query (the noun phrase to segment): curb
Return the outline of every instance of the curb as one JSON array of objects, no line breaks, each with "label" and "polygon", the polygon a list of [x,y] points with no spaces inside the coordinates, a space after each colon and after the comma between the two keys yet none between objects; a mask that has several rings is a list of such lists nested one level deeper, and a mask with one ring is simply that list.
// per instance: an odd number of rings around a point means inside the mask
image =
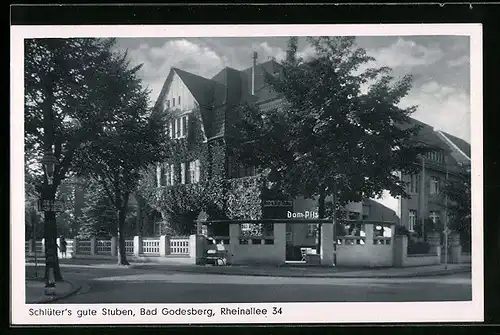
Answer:
[{"label": "curb", "polygon": [[268,273],[254,273],[250,272],[230,273],[222,270],[208,271],[202,271],[201,269],[173,268],[166,267],[168,270],[176,272],[188,273],[207,274],[234,276],[245,276],[268,277],[287,277],[294,278],[298,277],[303,278],[361,278],[366,279],[370,278],[377,279],[402,278],[429,277],[434,277],[451,275],[459,273],[467,273],[472,270],[467,268],[443,271],[423,272],[410,274],[394,275],[363,275],[327,274],[321,274],[317,275],[293,273],[286,274]]},{"label": "curb", "polygon": [[62,295],[49,298],[43,299],[30,303],[31,304],[45,304],[54,302],[71,296],[79,292],[82,287],[82,285],[69,280],[63,280],[63,282],[69,283],[72,288],[70,291]]}]

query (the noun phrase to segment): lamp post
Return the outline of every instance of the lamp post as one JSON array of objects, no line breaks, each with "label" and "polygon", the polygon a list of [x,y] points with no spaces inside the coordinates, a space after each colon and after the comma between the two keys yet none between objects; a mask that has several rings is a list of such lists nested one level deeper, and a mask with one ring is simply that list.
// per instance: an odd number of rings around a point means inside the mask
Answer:
[{"label": "lamp post", "polygon": [[[42,159],[43,168],[48,182],[45,185],[44,197],[42,199],[42,203],[44,212],[46,231],[47,232],[49,225],[47,221],[52,218],[54,210],[53,205],[50,201],[46,205],[45,200],[51,200],[45,198],[50,191],[50,188],[53,184],[54,173],[57,160],[53,154],[52,150],[46,150]],[[55,272],[54,265],[56,256],[51,247],[47,248],[47,245],[53,242],[45,233],[46,266],[47,274],[45,281],[45,295],[55,295]]]}]

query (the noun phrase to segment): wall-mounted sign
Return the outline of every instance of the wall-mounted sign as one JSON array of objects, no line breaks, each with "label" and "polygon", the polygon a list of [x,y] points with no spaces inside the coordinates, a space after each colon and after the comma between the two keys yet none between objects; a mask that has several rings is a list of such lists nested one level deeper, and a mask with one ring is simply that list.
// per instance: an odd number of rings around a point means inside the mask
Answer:
[{"label": "wall-mounted sign", "polygon": [[264,207],[292,207],[293,205],[293,201],[289,200],[265,200],[264,203]]},{"label": "wall-mounted sign", "polygon": [[56,212],[60,212],[64,211],[64,204],[62,201],[44,200],[39,200],[38,203],[38,209],[39,211]]}]

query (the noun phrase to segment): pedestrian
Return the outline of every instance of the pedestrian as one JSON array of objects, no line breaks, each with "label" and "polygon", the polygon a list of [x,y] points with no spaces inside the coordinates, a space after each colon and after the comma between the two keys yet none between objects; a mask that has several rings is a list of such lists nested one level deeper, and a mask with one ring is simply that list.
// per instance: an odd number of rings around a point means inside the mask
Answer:
[{"label": "pedestrian", "polygon": [[59,250],[60,250],[62,258],[66,258],[67,243],[64,238],[65,237],[61,237],[60,240]]}]

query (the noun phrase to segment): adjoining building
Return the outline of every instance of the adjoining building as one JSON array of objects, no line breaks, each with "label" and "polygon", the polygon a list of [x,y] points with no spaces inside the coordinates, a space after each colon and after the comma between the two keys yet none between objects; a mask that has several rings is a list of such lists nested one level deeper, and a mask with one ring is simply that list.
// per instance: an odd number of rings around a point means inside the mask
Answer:
[{"label": "adjoining building", "polygon": [[[254,104],[264,110],[277,106],[281,99],[265,82],[265,73],[280,74],[280,65],[272,60],[258,64],[255,52],[252,66],[242,71],[227,67],[209,79],[172,67],[154,107],[169,110],[172,117],[167,130],[172,138],[186,143],[185,151],[174,160],[159,165],[157,171],[158,186],[165,187],[193,184],[219,177],[225,181],[224,193],[230,194],[222,205],[228,219],[249,219],[272,218],[277,215],[286,216],[288,212],[297,213],[309,212],[312,219],[317,211],[317,200],[298,198],[291,201],[286,199],[278,206],[272,202],[275,198],[266,191],[266,185],[255,168],[242,165],[229,155],[230,136],[229,130],[235,121],[234,109],[244,103]],[[386,193],[382,199],[367,199],[359,203],[351,203],[346,206],[347,218],[352,220],[381,221],[395,222],[404,226],[411,232],[419,233],[427,218],[436,223],[445,221],[446,206],[443,191],[444,181],[457,177],[462,164],[470,164],[470,144],[462,140],[419,121],[412,119],[412,123],[423,126],[417,139],[431,147],[432,151],[415,163],[421,167],[419,173],[401,176],[408,184],[410,199],[392,198]],[[316,225],[286,224],[287,246],[294,247],[313,247],[316,243]],[[344,232],[363,234],[363,224]],[[218,231],[216,235],[229,235],[228,231]]]}]

